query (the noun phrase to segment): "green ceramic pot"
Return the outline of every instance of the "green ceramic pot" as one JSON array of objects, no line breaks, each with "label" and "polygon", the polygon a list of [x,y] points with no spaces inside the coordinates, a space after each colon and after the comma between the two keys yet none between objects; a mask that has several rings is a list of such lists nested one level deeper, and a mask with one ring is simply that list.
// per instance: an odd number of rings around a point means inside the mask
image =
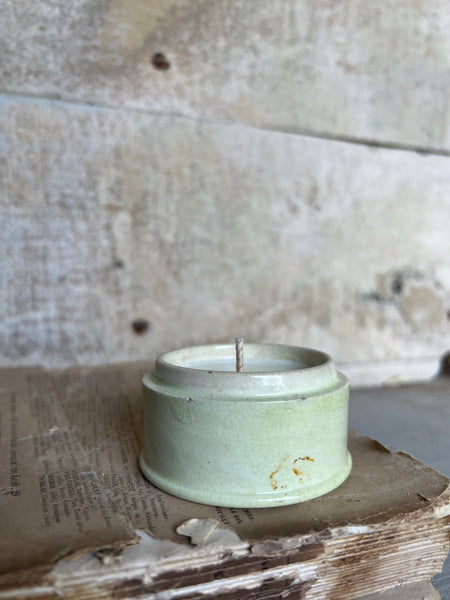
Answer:
[{"label": "green ceramic pot", "polygon": [[235,372],[235,349],[233,345],[212,345],[187,348],[162,355],[157,359],[154,372],[144,376],[143,385],[145,442],[140,461],[141,472],[156,486],[174,495],[197,502],[219,506],[247,508],[286,505],[306,501],[331,491],[346,479],[351,469],[351,458],[347,448],[348,384],[346,377],[337,371],[331,357],[317,350],[272,344],[246,344],[243,372]]}]

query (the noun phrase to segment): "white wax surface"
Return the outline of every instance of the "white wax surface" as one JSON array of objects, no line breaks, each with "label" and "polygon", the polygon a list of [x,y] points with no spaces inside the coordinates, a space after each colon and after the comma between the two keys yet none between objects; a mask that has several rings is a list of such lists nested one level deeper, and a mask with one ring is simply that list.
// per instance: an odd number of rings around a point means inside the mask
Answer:
[{"label": "white wax surface", "polygon": [[[297,370],[307,366],[296,361],[292,361],[272,358],[246,358],[244,353],[244,365],[243,372],[275,372]],[[203,361],[187,362],[183,362],[183,366],[189,368],[203,370],[231,372],[236,371],[236,362],[234,358],[224,358],[214,358]]]}]

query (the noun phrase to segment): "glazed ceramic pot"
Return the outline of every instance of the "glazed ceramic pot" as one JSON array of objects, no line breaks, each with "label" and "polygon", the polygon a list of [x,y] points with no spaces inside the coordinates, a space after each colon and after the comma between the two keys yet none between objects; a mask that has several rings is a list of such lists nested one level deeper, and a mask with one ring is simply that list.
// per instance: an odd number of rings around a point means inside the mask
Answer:
[{"label": "glazed ceramic pot", "polygon": [[145,375],[143,381],[144,420],[145,441],[140,461],[141,472],[156,486],[176,496],[198,502],[217,506],[249,508],[288,505],[312,499],[333,490],[347,478],[351,469],[351,459],[347,447],[348,382],[345,376],[338,372],[331,358],[322,352],[306,348],[269,344],[246,344],[244,366],[241,372],[235,372],[235,346],[228,344],[186,348],[158,356],[153,373]]}]

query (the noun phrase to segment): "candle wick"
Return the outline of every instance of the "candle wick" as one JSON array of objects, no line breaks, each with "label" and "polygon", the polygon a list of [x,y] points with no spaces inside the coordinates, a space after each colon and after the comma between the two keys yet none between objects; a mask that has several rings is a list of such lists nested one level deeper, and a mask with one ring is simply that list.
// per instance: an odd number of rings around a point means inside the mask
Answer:
[{"label": "candle wick", "polygon": [[235,338],[236,360],[236,371],[240,373],[243,369],[244,359],[243,361],[243,356],[244,338]]}]

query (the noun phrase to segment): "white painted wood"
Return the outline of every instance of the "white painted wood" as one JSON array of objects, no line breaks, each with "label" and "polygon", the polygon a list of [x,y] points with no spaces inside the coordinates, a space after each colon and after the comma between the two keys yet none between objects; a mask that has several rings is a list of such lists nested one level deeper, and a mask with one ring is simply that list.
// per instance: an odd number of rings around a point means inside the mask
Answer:
[{"label": "white painted wood", "polygon": [[[146,3],[139,0],[83,0],[73,3],[44,0],[40,2],[4,0],[0,22],[0,91],[63,98],[85,103],[107,104],[170,114],[184,114],[196,119],[231,120],[274,129],[338,136],[450,151],[449,97],[450,87],[450,13],[446,0],[412,2],[355,0],[351,2],[292,0],[155,0]],[[163,52],[171,68],[157,71],[151,63],[153,55]]]},{"label": "white painted wood", "polygon": [[[3,363],[60,365],[154,358],[157,353],[189,344],[232,340],[238,334],[250,341],[270,341],[315,347],[328,351],[338,363],[436,357],[450,346],[448,314],[450,283],[450,174],[447,157],[422,155],[264,131],[238,125],[198,124],[189,119],[162,117],[60,103],[2,97],[0,116],[1,243],[0,358]],[[137,335],[130,324],[136,318],[150,321],[149,330]]]}]

